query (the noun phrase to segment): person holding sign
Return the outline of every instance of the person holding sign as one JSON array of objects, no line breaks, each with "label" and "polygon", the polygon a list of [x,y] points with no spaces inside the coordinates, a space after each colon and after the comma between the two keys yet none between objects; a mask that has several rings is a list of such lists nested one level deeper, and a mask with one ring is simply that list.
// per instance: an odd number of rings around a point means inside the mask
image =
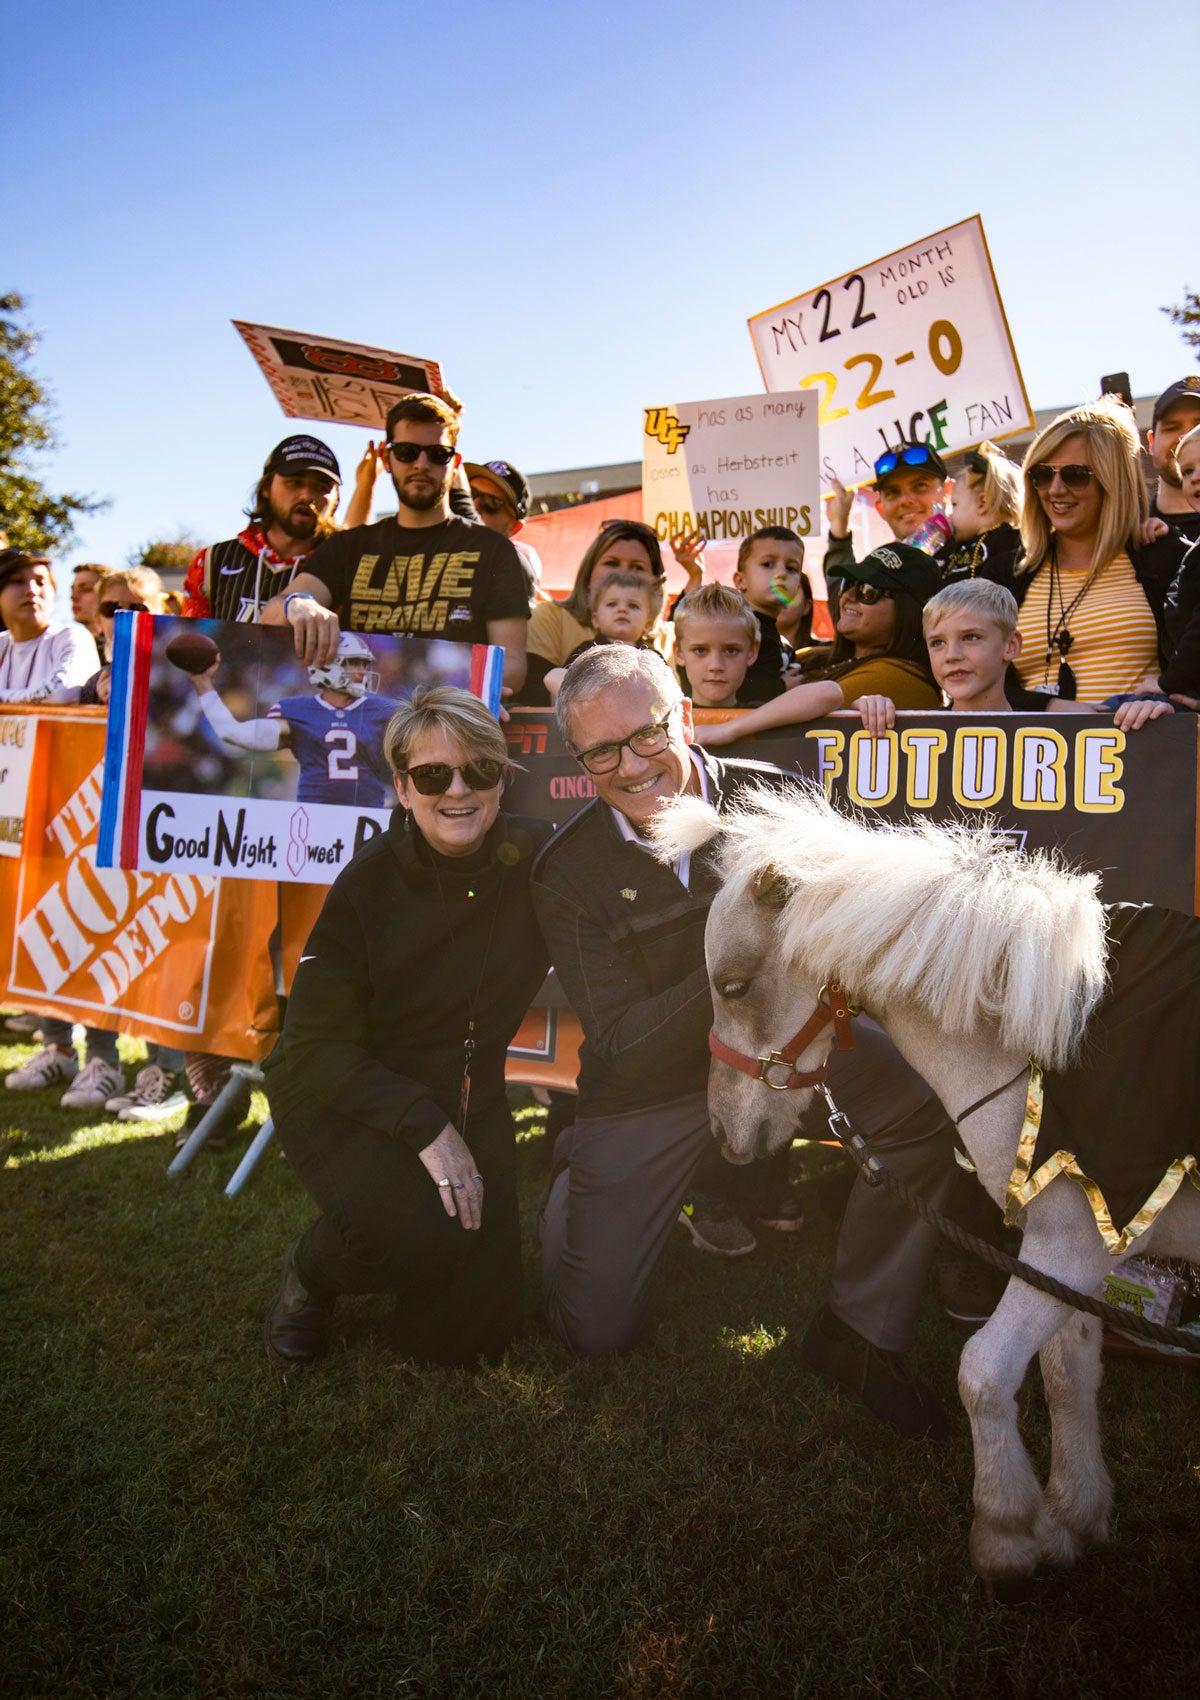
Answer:
[{"label": "person holding sign", "polygon": [[730,744],[756,733],[817,719],[857,705],[866,696],[887,696],[899,707],[917,710],[940,707],[940,696],[930,673],[921,624],[921,609],[941,585],[938,569],[927,553],[900,543],[874,549],[862,562],[848,565],[839,603],[836,640],[825,676],[806,682],[726,723],[697,728],[696,740],[709,748]]},{"label": "person holding sign", "polygon": [[507,1047],[545,975],[547,962],[528,892],[533,855],[552,833],[547,823],[502,815],[499,799],[509,760],[504,734],[481,702],[466,691],[440,685],[421,689],[393,715],[385,739],[401,809],[336,879],[299,962],[279,1044],[264,1065],[271,1109],[282,1148],[322,1214],[286,1252],[281,1287],[265,1318],[267,1355],[285,1367],[313,1363],[329,1349],[337,1295],[386,1292],[395,1296],[394,1342],[399,1352],[420,1362],[467,1363],[500,1353],[520,1325],[522,1304],[514,1133],[503,1080]]},{"label": "person holding sign", "polygon": [[[944,517],[947,494],[947,470],[936,450],[924,443],[901,443],[896,450],[888,450],[874,462],[876,509],[897,541],[909,541],[940,514]],[[832,496],[828,498],[829,542],[824,561],[826,578],[842,576],[854,560],[853,543],[849,531],[849,517],[854,497],[835,477]],[[946,521],[943,537],[950,536],[950,525]]]}]

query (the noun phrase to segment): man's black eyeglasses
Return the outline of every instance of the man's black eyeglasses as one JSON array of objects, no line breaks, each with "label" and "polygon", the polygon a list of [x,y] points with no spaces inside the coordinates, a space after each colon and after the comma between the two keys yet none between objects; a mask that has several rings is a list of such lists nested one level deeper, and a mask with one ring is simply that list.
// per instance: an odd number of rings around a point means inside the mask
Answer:
[{"label": "man's black eyeglasses", "polygon": [[1056,472],[1066,487],[1076,489],[1086,488],[1094,475],[1092,467],[1079,464],[1069,464],[1055,467],[1047,463],[1037,463],[1028,468],[1027,475],[1032,486],[1037,490],[1051,486]]},{"label": "man's black eyeglasses", "polygon": [[651,757],[662,753],[668,747],[670,740],[670,717],[674,712],[674,706],[663,720],[637,729],[626,738],[617,742],[597,744],[582,752],[576,752],[576,758],[586,771],[594,775],[603,775],[617,770],[621,763],[623,750],[627,747],[638,757]]},{"label": "man's black eyeglasses", "polygon": [[492,758],[481,758],[459,766],[442,763],[425,763],[400,772],[409,779],[417,792],[424,796],[440,796],[449,790],[455,773],[461,773],[464,782],[471,791],[489,791],[501,782],[505,764]]},{"label": "man's black eyeglasses", "polygon": [[142,601],[122,602],[111,600],[104,600],[98,603],[98,612],[106,618],[114,618],[119,611],[149,612],[148,605]]},{"label": "man's black eyeglasses", "polygon": [[401,464],[415,464],[423,453],[434,466],[444,467],[452,460],[456,452],[453,447],[440,444],[427,445],[409,442],[389,443],[390,454]]}]

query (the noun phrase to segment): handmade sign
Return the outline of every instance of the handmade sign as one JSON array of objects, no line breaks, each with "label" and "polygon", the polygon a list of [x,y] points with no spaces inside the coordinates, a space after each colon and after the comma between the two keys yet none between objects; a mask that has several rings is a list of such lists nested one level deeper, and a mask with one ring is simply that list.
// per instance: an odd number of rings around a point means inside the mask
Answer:
[{"label": "handmade sign", "polygon": [[383,429],[389,409],[404,396],[416,392],[441,394],[442,382],[437,362],[363,345],[234,320],[234,325],[251,351],[286,416]]},{"label": "handmade sign", "polygon": [[26,802],[33,756],[36,720],[21,714],[2,714],[0,718],[0,855],[20,857]]},{"label": "handmade sign", "polygon": [[978,215],[751,318],[749,326],[767,391],[813,390],[818,397],[822,477],[853,486],[872,480],[875,459],[901,442],[926,442],[940,453],[1014,435],[1034,423]]},{"label": "handmade sign", "polygon": [[470,690],[498,713],[503,649],[493,646],[343,632],[333,662],[308,667],[296,658],[291,629],[124,613],[117,615],[98,866],[328,884],[363,843],[384,829],[396,798],[385,750],[385,729],[396,707],[420,685],[442,683]]},{"label": "handmade sign", "polygon": [[797,391],[785,394],[753,395],[645,408],[643,436],[643,519],[664,542],[677,532],[700,531],[713,542],[736,541],[766,526],[784,526],[804,536],[821,526],[816,398]]}]

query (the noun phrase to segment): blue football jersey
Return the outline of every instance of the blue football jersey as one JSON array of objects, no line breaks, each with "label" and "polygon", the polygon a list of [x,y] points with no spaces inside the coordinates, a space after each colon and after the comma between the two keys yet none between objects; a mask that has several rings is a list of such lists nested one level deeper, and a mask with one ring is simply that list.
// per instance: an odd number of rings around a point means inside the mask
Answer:
[{"label": "blue football jersey", "polygon": [[387,808],[396,800],[384,748],[384,731],[398,703],[393,699],[364,696],[343,707],[332,707],[318,695],[283,699],[270,709],[271,718],[282,717],[291,728],[290,746],[301,768],[296,800],[304,802],[348,804],[360,807]]}]

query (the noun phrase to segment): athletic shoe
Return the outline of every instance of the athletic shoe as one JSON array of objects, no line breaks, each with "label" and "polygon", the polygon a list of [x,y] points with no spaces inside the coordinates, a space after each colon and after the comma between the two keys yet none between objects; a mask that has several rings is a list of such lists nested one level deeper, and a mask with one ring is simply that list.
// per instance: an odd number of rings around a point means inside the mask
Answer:
[{"label": "athletic shoe", "polygon": [[124,1121],[151,1121],[164,1119],[187,1107],[188,1100],[183,1091],[178,1088],[176,1075],[155,1064],[147,1064],[138,1072],[132,1089],[107,1101],[105,1108]]},{"label": "athletic shoe", "polygon": [[4,1027],[6,1031],[16,1034],[34,1034],[40,1029],[41,1023],[44,1018],[30,1013],[18,1013],[5,1018]]},{"label": "athletic shoe", "polygon": [[75,1077],[67,1092],[61,1097],[60,1106],[66,1108],[103,1108],[110,1097],[125,1086],[125,1079],[121,1067],[100,1057],[92,1057]]},{"label": "athletic shoe", "polygon": [[[251,1092],[249,1085],[245,1085],[236,1096],[220,1124],[207,1136],[204,1148],[214,1151],[225,1149],[250,1110]],[[186,1119],[176,1135],[176,1150],[182,1149],[205,1116],[212,1107],[212,1103],[193,1102],[188,1106]]]},{"label": "athletic shoe", "polygon": [[911,1372],[900,1353],[887,1352],[873,1345],[825,1307],[817,1313],[800,1346],[800,1366],[829,1380],[878,1419],[908,1436],[945,1440],[949,1431],[946,1415],[933,1392]]},{"label": "athletic shoe", "polygon": [[9,1073],[5,1079],[6,1089],[19,1091],[39,1089],[73,1080],[79,1069],[78,1061],[74,1051],[63,1051],[53,1046],[46,1046],[35,1054],[23,1067]]},{"label": "athletic shoe", "polygon": [[682,1207],[678,1220],[690,1232],[696,1249],[727,1257],[737,1257],[749,1254],[756,1249],[757,1241],[742,1220],[721,1204],[705,1202],[686,1204]]}]

